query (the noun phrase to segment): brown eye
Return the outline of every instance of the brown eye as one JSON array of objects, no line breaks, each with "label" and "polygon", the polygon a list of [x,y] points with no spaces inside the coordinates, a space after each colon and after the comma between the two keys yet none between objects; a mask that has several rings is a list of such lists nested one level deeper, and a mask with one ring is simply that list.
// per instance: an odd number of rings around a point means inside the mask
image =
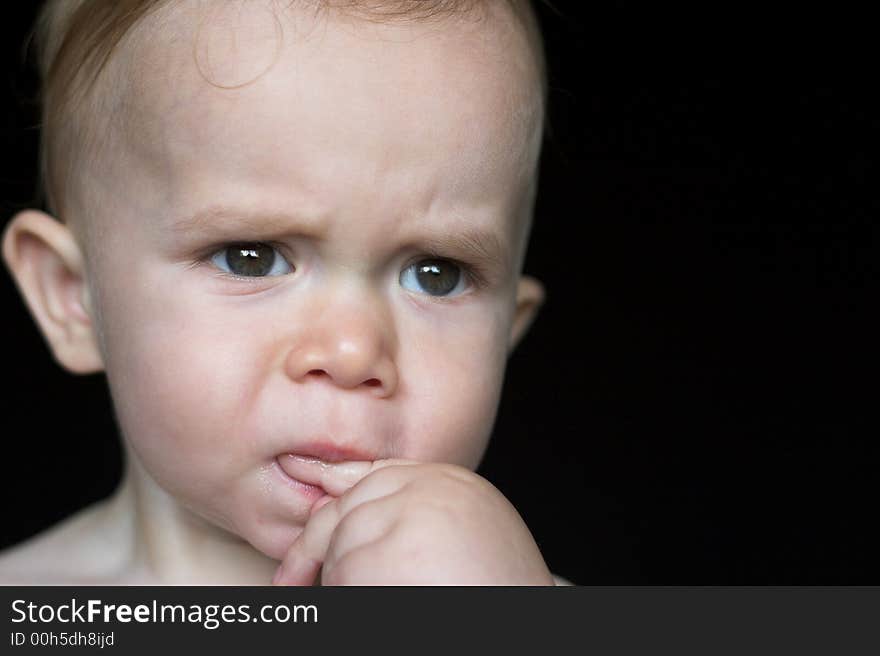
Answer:
[{"label": "brown eye", "polygon": [[461,268],[455,263],[440,259],[426,259],[413,264],[401,273],[400,282],[403,287],[409,290],[434,296],[448,296],[461,285],[464,279]]},{"label": "brown eye", "polygon": [[248,277],[259,277],[283,275],[292,272],[292,267],[277,252],[272,246],[256,243],[243,243],[226,246],[215,254],[210,260],[220,269],[235,276]]}]

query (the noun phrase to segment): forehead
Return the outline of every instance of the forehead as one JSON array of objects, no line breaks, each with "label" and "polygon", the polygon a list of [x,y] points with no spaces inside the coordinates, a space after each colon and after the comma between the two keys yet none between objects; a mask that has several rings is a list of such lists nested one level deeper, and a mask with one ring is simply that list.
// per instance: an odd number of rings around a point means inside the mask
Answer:
[{"label": "forehead", "polygon": [[539,72],[522,29],[505,2],[488,2],[477,12],[435,20],[379,23],[263,0],[247,3],[176,3],[147,20],[134,49],[130,89],[123,105],[131,116],[124,134],[128,150],[140,164],[149,168],[164,196],[174,203],[193,196],[194,188],[208,189],[235,179],[235,194],[297,188],[312,199],[339,195],[341,182],[349,196],[374,194],[377,184],[387,190],[386,198],[422,203],[444,194],[481,203],[507,198],[512,213],[534,175],[542,116]]}]

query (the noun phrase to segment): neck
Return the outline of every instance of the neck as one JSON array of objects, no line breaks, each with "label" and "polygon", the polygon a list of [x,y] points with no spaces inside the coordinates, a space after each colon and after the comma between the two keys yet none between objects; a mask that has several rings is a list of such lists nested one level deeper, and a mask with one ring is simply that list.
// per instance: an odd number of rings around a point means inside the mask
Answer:
[{"label": "neck", "polygon": [[120,557],[118,566],[126,583],[143,585],[269,585],[279,562],[266,556],[237,536],[213,524],[184,507],[156,483],[141,466],[136,456],[128,450],[123,481],[104,508],[104,523],[113,549]]}]

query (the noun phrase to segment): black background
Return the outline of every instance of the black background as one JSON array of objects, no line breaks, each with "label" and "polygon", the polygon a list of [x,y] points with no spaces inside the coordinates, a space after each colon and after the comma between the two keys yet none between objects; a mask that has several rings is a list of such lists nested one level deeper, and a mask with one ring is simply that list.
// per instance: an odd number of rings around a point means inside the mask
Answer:
[{"label": "black background", "polygon": [[[871,22],[849,10],[804,17],[804,7],[763,9],[741,4],[702,6],[559,2],[539,6],[550,64],[550,128],[542,162],[540,198],[525,271],[545,281],[549,297],[540,317],[510,362],[493,441],[481,470],[520,509],[553,571],[580,584],[878,584],[874,475],[878,462],[876,408],[876,326],[869,323],[869,308],[876,305],[875,201],[877,112],[875,59],[857,28]],[[72,377],[55,364],[8,275],[0,281],[5,362],[0,547],[17,542],[112,491],[120,476],[120,458],[104,377]],[[19,53],[37,6],[18,1],[3,6],[3,149],[0,200],[4,221],[34,196],[38,137],[33,80]]]}]

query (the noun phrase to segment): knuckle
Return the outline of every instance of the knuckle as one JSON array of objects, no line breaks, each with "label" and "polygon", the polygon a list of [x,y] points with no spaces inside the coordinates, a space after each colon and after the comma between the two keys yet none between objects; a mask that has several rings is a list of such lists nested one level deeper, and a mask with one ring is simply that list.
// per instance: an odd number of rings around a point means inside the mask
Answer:
[{"label": "knuckle", "polygon": [[443,464],[432,468],[429,474],[413,481],[413,487],[423,490],[432,490],[435,495],[449,495],[458,497],[483,492],[485,488],[486,480],[469,470],[459,466]]},{"label": "knuckle", "polygon": [[458,465],[450,464],[443,464],[440,470],[448,479],[465,484],[478,485],[485,483],[485,479],[469,469]]},{"label": "knuckle", "polygon": [[393,523],[387,512],[383,512],[383,506],[381,498],[363,503],[353,508],[341,518],[330,536],[327,551],[327,560],[337,560],[347,553],[355,551],[368,545],[389,531],[389,523]]},{"label": "knuckle", "polygon": [[354,486],[347,491],[343,497],[349,497],[348,504],[353,500],[362,500],[379,497],[404,487],[416,474],[412,467],[395,465],[376,469],[365,476]]}]

